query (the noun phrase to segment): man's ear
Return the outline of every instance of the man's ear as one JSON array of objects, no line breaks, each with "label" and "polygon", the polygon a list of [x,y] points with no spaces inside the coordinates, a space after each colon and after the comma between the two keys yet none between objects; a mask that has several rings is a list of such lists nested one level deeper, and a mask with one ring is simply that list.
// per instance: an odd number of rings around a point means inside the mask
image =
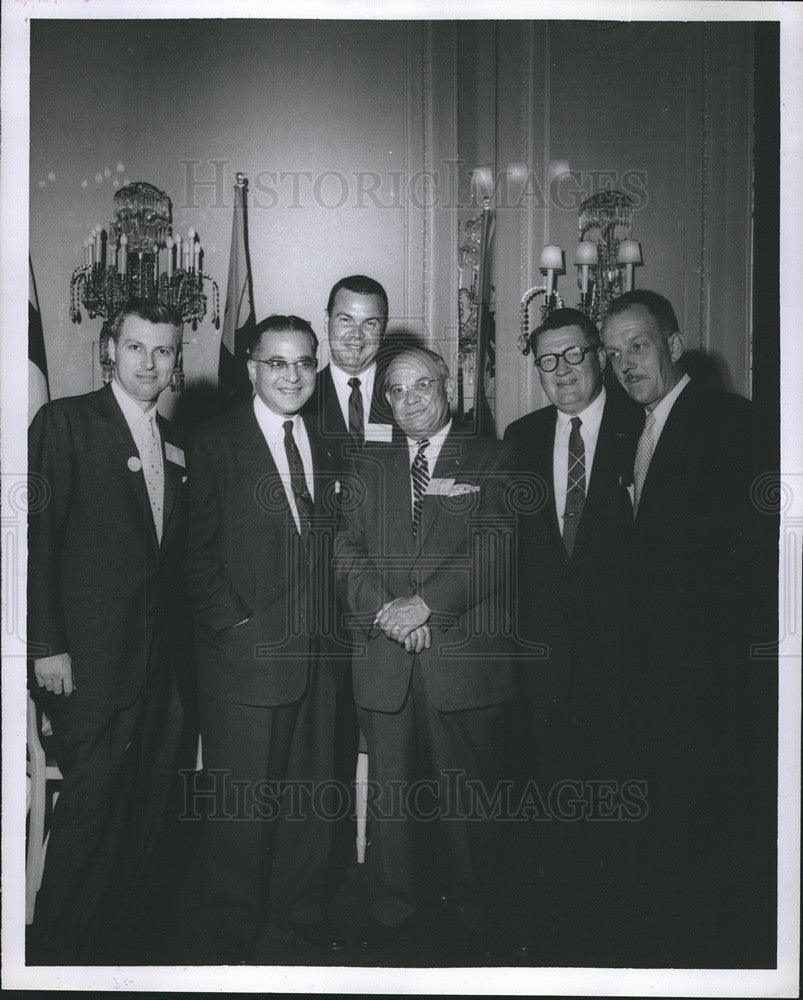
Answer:
[{"label": "man's ear", "polygon": [[444,380],[444,388],[448,402],[453,403],[455,396],[455,382],[450,376]]},{"label": "man's ear", "polygon": [[683,354],[684,348],[684,342],[683,335],[679,332],[674,332],[668,339],[670,348],[672,361],[677,362]]},{"label": "man's ear", "polygon": [[597,349],[597,354],[599,365],[601,370],[604,370],[607,362],[607,357],[604,346],[600,345]]},{"label": "man's ear", "polygon": [[109,359],[112,363],[116,363],[116,344],[112,337],[109,337],[107,344],[107,351]]}]

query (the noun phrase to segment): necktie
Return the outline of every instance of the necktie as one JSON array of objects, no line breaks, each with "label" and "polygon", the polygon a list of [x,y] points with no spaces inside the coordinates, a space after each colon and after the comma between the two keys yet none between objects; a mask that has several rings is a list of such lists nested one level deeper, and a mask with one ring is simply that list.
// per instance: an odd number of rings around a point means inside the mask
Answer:
[{"label": "necktie", "polygon": [[428,463],[426,458],[425,451],[429,444],[429,440],[425,438],[419,441],[418,448],[411,467],[411,473],[413,492],[413,517],[412,522],[413,534],[416,534],[420,524],[423,500],[430,478]]},{"label": "necktie", "polygon": [[364,438],[364,416],[362,395],[360,389],[361,384],[360,379],[353,377],[348,380],[351,391],[349,399],[348,411],[349,423],[349,434],[354,439],[356,444],[362,445]]},{"label": "necktie", "polygon": [[286,420],[283,425],[285,430],[284,445],[290,473],[291,486],[300,522],[301,534],[307,533],[310,529],[310,524],[313,513],[313,502],[308,489],[303,463],[293,435],[293,420]]},{"label": "necktie", "polygon": [[567,487],[564,514],[563,540],[567,553],[571,555],[586,495],[586,480],[584,443],[580,431],[582,420],[576,416],[571,419],[571,429],[568,448]]},{"label": "necktie", "polygon": [[644,484],[655,445],[654,430],[655,418],[653,412],[647,411],[644,427],[638,442],[635,458],[634,467],[634,519],[637,513]]},{"label": "necktie", "polygon": [[141,447],[141,456],[143,471],[158,540],[161,542],[163,522],[164,486],[164,471],[160,444],[156,434],[156,430],[153,415],[143,420],[143,429]]}]

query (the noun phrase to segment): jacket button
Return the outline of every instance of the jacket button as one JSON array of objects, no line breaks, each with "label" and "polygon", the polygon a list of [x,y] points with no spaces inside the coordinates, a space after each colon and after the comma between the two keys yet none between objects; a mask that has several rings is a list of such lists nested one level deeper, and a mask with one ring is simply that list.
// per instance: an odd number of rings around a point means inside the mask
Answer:
[{"label": "jacket button", "polygon": [[417,583],[415,579],[411,578],[409,582],[410,587],[414,592],[417,588]]}]

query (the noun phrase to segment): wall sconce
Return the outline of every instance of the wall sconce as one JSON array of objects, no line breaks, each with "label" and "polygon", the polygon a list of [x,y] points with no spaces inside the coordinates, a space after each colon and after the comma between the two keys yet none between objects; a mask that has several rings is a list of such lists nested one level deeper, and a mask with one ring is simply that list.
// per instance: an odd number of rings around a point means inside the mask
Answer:
[{"label": "wall sconce", "polygon": [[[578,308],[597,324],[605,319],[611,300],[634,288],[634,268],[642,264],[641,244],[631,236],[633,202],[627,195],[616,191],[604,191],[585,200],[579,209],[579,229],[580,239],[575,255],[580,293]],[[524,355],[528,354],[530,333],[529,310],[531,302],[540,294],[545,295],[541,309],[541,323],[553,309],[564,305],[556,287],[555,275],[565,273],[562,248],[549,246],[542,251],[540,268],[547,278],[546,285],[533,287],[526,292],[521,300],[520,315],[521,332],[517,344]]]}]

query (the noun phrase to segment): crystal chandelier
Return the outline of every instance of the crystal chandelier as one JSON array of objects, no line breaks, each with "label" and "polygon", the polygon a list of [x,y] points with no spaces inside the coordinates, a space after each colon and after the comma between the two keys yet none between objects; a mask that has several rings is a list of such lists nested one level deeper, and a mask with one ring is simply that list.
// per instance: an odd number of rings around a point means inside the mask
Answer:
[{"label": "crystal chandelier", "polygon": [[[120,189],[114,196],[114,218],[107,231],[97,225],[84,243],[85,262],[73,272],[70,285],[70,318],[75,323],[81,323],[80,305],[85,308],[90,318],[100,316],[108,322],[129,299],[155,299],[169,308],[181,322],[191,323],[194,330],[207,313],[207,291],[211,298],[211,320],[215,327],[219,327],[219,293],[217,284],[203,269],[203,249],[194,230],[190,229],[185,240],[179,234],[173,235],[171,203],[168,195],[146,182],[136,182]],[[99,345],[99,359],[105,382],[110,380],[113,366],[108,354],[108,328],[104,322]],[[182,388],[183,376],[180,357],[172,384],[174,390]]]},{"label": "crystal chandelier", "polygon": [[[605,319],[611,300],[634,288],[634,267],[642,263],[641,246],[631,235],[633,202],[626,194],[616,191],[603,191],[585,200],[579,208],[579,241],[574,261],[578,271],[577,282],[581,293],[578,308],[598,325]],[[523,354],[528,354],[530,332],[529,311],[531,302],[540,294],[545,295],[541,310],[541,323],[555,309],[565,304],[557,290],[556,276],[565,273],[564,251],[558,246],[545,246],[542,252],[540,263],[541,272],[546,275],[546,285],[530,288],[521,300],[519,347]]]}]

